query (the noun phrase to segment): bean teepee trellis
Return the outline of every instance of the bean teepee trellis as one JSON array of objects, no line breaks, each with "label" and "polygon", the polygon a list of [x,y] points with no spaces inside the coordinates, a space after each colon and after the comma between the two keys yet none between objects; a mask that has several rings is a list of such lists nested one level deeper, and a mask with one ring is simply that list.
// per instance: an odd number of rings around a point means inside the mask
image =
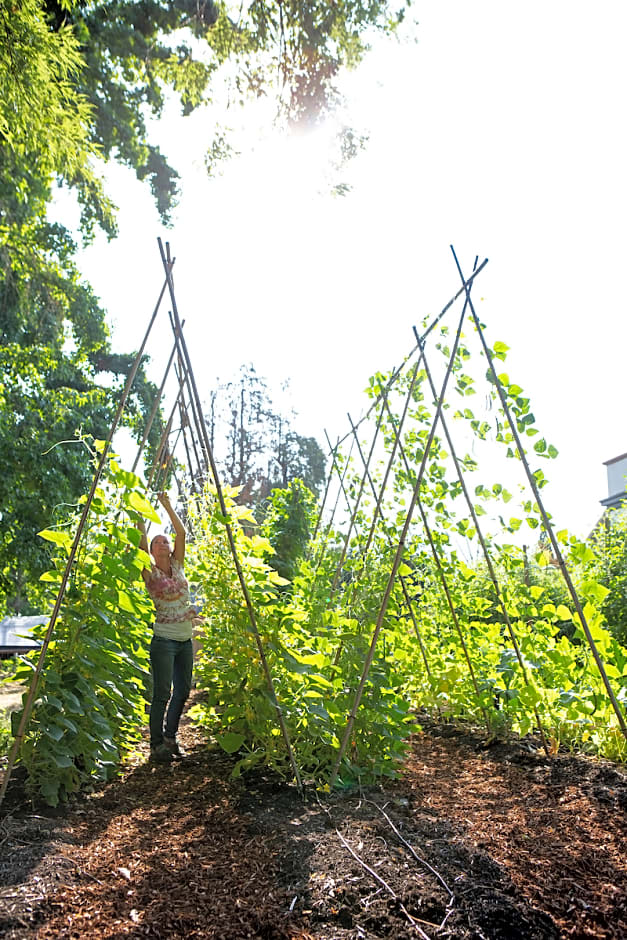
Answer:
[{"label": "bean teepee trellis", "polygon": [[[323,577],[322,564],[341,499],[348,517],[328,586],[328,605],[357,603],[369,556],[374,551],[375,533],[381,529],[391,562],[369,643],[331,773],[331,785],[338,776],[368,684],[368,680],[389,605],[398,581],[403,602],[414,629],[426,673],[430,672],[429,653],[421,633],[421,619],[404,566],[412,567],[407,544],[418,515],[450,619],[460,640],[467,671],[488,731],[491,723],[483,705],[467,636],[459,619],[448,579],[446,556],[428,518],[429,507],[424,504],[423,484],[439,429],[444,436],[459,488],[478,538],[491,583],[525,685],[530,684],[527,668],[490,554],[490,548],[471,498],[463,461],[459,458],[446,412],[465,323],[468,319],[478,338],[517,455],[534,496],[543,527],[568,588],[593,657],[621,731],[627,736],[627,725],[586,618],[523,447],[518,427],[471,295],[472,286],[488,262],[476,263],[470,276],[466,279],[453,251],[462,286],[437,316],[420,331],[414,328],[415,344],[402,364],[374,390],[372,404],[357,423],[349,417],[350,431],[332,447],[329,437],[330,469],[317,517],[312,568]],[[297,786],[302,789],[302,779],[265,649],[229,517],[176,300],[170,246],[158,243],[166,278],[123,392],[76,531],[0,789],[2,801],[26,730],[46,656],[96,489],[165,293],[170,298],[169,322],[174,342],[144,430],[132,470],[138,466],[173,371],[176,379],[171,408],[147,475],[149,489],[158,490],[171,472],[178,443],[183,442],[188,487],[193,493],[210,483],[224,523],[227,541],[277,723]],[[455,340],[445,352],[445,368],[438,385],[431,366],[427,347],[459,301],[462,308],[455,325]],[[424,385],[433,403],[430,424],[424,427],[420,448],[409,446],[405,427],[419,384]],[[398,472],[403,472],[412,492],[403,523],[389,521],[385,507],[386,492]],[[371,494],[375,507],[366,533],[359,530],[358,519],[366,495]],[[351,498],[345,479],[355,451],[362,463]],[[343,584],[348,554],[360,559],[361,569]],[[378,488],[371,468],[376,456],[384,455],[384,470]],[[532,703],[535,724],[547,753],[549,748],[538,708]],[[402,405],[398,419],[390,402],[392,393],[402,393]],[[375,426],[365,448],[359,438],[360,429],[368,430],[369,422]]]},{"label": "bean teepee trellis", "polygon": [[[399,579],[412,621],[418,626],[407,591],[398,572],[405,554],[408,530],[417,510],[441,580],[451,619],[458,634],[477,699],[479,693],[472,662],[450,593],[439,553],[434,541],[421,500],[421,483],[436,430],[440,426],[444,434],[463,496],[476,531],[497,602],[526,688],[531,685],[527,664],[520,648],[517,637],[481,525],[466,483],[462,463],[458,457],[445,413],[448,386],[466,314],[469,309],[471,322],[479,337],[482,351],[487,361],[490,380],[496,388],[511,437],[536,503],[543,527],[564,578],[587,641],[622,733],[627,735],[625,718],[596,645],[543,501],[536,478],[530,467],[516,422],[511,413],[504,387],[471,296],[472,283],[486,263],[476,264],[472,276],[466,279],[452,248],[462,285],[461,290],[420,336],[414,327],[416,344],[400,369],[395,371],[375,397],[367,413],[356,426],[349,418],[351,429],[334,448],[331,474],[336,470],[339,448],[349,439],[356,439],[357,428],[379,410],[371,439],[373,446],[381,427],[380,417],[385,408],[394,434],[382,490],[397,452],[413,485],[411,501],[396,545],[393,559],[366,656],[331,777],[331,783],[338,774],[364,693],[395,582]],[[434,402],[434,411],[421,461],[416,471],[411,465],[403,445],[401,433],[405,412],[398,423],[388,405],[389,393],[417,351],[420,355],[414,367],[413,376],[421,369]],[[465,298],[441,387],[436,387],[427,359],[427,339],[461,294]],[[345,498],[350,520],[348,530],[350,534],[364,487],[358,485],[358,498],[351,503],[342,480],[338,485]],[[531,708],[544,749],[548,754],[550,749],[537,707],[532,703]],[[342,550],[333,583],[338,584],[349,544],[348,538]],[[370,477],[370,454],[367,459],[359,449],[362,457],[362,482]],[[375,504],[373,523],[381,514],[381,493],[377,494],[371,482]],[[424,655],[425,670],[429,670],[427,657],[417,629],[418,638]],[[366,540],[366,552],[372,538],[372,528]],[[482,708],[488,731],[488,717]]]}]

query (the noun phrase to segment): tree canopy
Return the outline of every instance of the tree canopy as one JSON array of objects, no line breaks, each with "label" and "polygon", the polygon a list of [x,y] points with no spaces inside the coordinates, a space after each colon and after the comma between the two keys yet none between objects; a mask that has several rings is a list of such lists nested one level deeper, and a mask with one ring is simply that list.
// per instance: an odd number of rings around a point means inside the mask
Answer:
[{"label": "tree canopy", "polygon": [[[100,175],[107,160],[121,163],[149,182],[162,219],[168,223],[178,190],[178,174],[149,136],[149,118],[160,116],[167,101],[176,96],[185,115],[228,86],[232,101],[263,95],[275,96],[277,112],[287,122],[315,121],[336,99],[335,80],[342,65],[353,66],[363,54],[371,30],[393,30],[404,10],[392,15],[387,2],[352,0],[220,2],[193,0],[0,0],[0,439],[2,535],[0,542],[0,593],[11,608],[27,613],[33,607],[27,596],[47,562],[46,551],[35,534],[80,497],[91,474],[88,450],[76,443],[59,445],[63,441],[106,436],[121,378],[129,370],[132,354],[113,352],[103,308],[76,268],[76,235],[88,241],[99,228],[113,238],[116,230],[115,212]],[[267,477],[285,484],[295,468],[313,489],[321,472],[314,442],[276,424],[277,460]],[[78,234],[54,222],[51,207],[55,187],[61,183],[75,193],[82,214]],[[127,420],[137,426],[155,390],[140,371]]]}]

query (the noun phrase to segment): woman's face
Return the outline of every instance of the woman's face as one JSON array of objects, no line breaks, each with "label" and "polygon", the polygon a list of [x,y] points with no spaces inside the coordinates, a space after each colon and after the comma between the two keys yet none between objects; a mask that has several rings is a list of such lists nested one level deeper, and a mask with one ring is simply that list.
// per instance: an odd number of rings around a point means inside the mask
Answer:
[{"label": "woman's face", "polygon": [[158,535],[153,540],[151,544],[151,552],[156,561],[160,558],[169,557],[171,553],[171,546],[168,537],[164,535]]}]

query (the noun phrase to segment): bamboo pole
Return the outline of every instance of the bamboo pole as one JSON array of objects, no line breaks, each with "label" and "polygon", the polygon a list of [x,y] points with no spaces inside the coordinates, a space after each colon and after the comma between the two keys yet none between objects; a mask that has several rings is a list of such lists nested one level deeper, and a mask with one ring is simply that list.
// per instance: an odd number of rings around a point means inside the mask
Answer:
[{"label": "bamboo pole", "polygon": [[[178,368],[175,363],[175,374],[180,385],[186,384],[189,403],[196,430],[196,435],[199,442],[202,440],[202,428],[204,421],[201,410],[197,413],[195,399],[181,349],[181,344],[177,333],[176,326],[172,311],[168,311],[171,326],[174,338],[178,361]],[[203,470],[202,462],[199,455],[194,436],[191,435],[192,446],[199,469],[199,478],[201,483],[206,467]],[[169,259],[169,244],[166,244],[167,256]]]},{"label": "bamboo pole", "polygon": [[[177,379],[181,384],[185,382],[189,399],[190,409],[195,428],[196,436],[191,435],[191,442],[198,469],[198,473],[201,481],[206,470],[203,465],[196,443],[196,437],[200,443],[202,438],[201,421],[198,417],[193,402],[193,395],[184,365],[180,359],[179,369],[175,365],[175,372]],[[202,444],[199,449],[202,451]]]},{"label": "bamboo pole", "polygon": [[154,400],[149,418],[144,431],[138,450],[131,468],[131,472],[135,472],[147,441],[161,400],[163,395],[164,388],[173,362],[176,350],[176,346],[174,346],[171,353],[160,385]]},{"label": "bamboo pole", "polygon": [[176,437],[173,445],[168,447],[168,454],[159,473],[158,472],[159,481],[155,488],[159,491],[163,489],[167,480],[168,474],[172,465],[176,448],[182,432],[182,427],[176,430]]},{"label": "bamboo pole", "polygon": [[[404,577],[399,575],[399,580],[418,641],[427,675],[431,676],[431,672],[426,651]],[[361,446],[357,438],[357,431],[351,421],[359,453],[365,468],[365,472],[368,478],[377,506],[380,507],[384,495],[385,481],[378,494],[368,469]],[[391,461],[387,464],[389,469],[393,460],[399,443],[400,427],[398,430],[393,424],[394,438]],[[354,602],[357,587],[356,580],[353,584],[353,594],[350,604]],[[389,547],[393,547],[389,532],[384,528]],[[384,401],[388,411],[391,415],[391,409],[386,395]],[[410,396],[413,391],[413,380],[410,389]],[[407,412],[407,406],[403,413],[403,420]],[[339,660],[340,647],[335,662]],[[382,511],[381,518],[385,524]],[[409,400],[409,395],[406,400],[406,406]],[[373,531],[373,527],[371,526],[370,535]],[[417,362],[414,377],[418,366]],[[366,554],[364,550],[364,559]],[[364,569],[362,566],[362,574]]]},{"label": "bamboo pole", "polygon": [[352,730],[374,656],[376,646],[405,546],[405,542],[418,498],[427,460],[444,400],[449,379],[453,366],[458,347],[466,308],[464,304],[454,344],[437,404],[436,412],[422,459],[414,490],[395,556],[366,659],[359,684],[340,746],[339,752],[328,784],[333,785],[341,764]]},{"label": "bamboo pole", "polygon": [[[623,734],[627,737],[627,724],[608,677],[604,664],[592,635],[580,601],[540,494],[536,479],[531,471],[516,423],[513,419],[503,388],[498,376],[491,351],[486,341],[481,323],[477,315],[471,298],[467,292],[468,301],[473,319],[498,393],[502,409],[505,414],[530,486],[541,515],[543,526],[548,536],[581,623],[582,627],[607,693]],[[452,245],[451,249],[461,279],[464,281],[464,276]]]},{"label": "bamboo pole", "polygon": [[312,537],[312,542],[316,538],[326,503],[328,495],[336,452],[339,445],[339,437],[338,439],[338,443],[331,451],[332,462],[331,467],[327,476],[326,486]]},{"label": "bamboo pole", "polygon": [[[185,365],[173,315],[171,311],[168,311],[178,357],[178,369],[175,363],[175,373],[180,384],[186,383],[189,403],[195,427],[198,440],[200,442],[202,438],[202,431],[201,429],[204,424],[204,419],[201,412],[197,414],[195,400]],[[199,469],[200,479],[202,481],[204,471],[202,466],[202,462],[199,455],[194,436],[192,434],[191,439],[193,449]],[[168,258],[169,256],[169,246],[167,246],[168,250]]]},{"label": "bamboo pole", "polygon": [[[207,458],[212,471],[216,493],[221,513],[226,521],[224,523],[231,552],[247,610],[252,633],[253,633],[281,732],[287,749],[291,766],[299,791],[303,789],[301,777],[295,758],[282,710],[277,697],[273,680],[259,631],[256,617],[239,558],[224,498],[206,428],[203,423],[203,441]],[[157,239],[167,278],[174,319],[181,349],[193,391],[198,413],[203,413],[185,339],[181,332],[179,315],[167,258],[161,240]]]},{"label": "bamboo pole", "polygon": [[[421,501],[419,497],[417,503],[427,538],[436,566],[454,626],[459,638],[467,665],[476,697],[485,722],[488,735],[491,733],[491,729],[488,715],[482,701],[471,658],[455,608],[446,575]],[[399,442],[401,455],[410,480],[413,476],[402,442]],[[440,423],[444,423],[444,417],[442,412],[440,418]],[[423,354],[424,367],[427,368],[426,359]],[[394,418],[390,411],[390,419],[394,425]]]},{"label": "bamboo pole", "polygon": [[[394,428],[394,439],[392,448],[380,490],[380,495],[375,497],[376,504],[370,529],[367,539],[364,553],[369,549],[375,530],[377,519],[377,514],[381,512],[381,506],[389,475],[396,457],[396,453],[403,426],[407,416],[423,354],[421,350],[420,357],[415,364],[405,401],[400,423],[398,430]],[[389,400],[386,395],[384,399],[388,412],[390,412]],[[353,428],[353,432],[356,433],[356,428]]]},{"label": "bamboo pole", "polygon": [[[468,490],[462,468],[445,418],[442,413],[440,420],[467,506],[478,536],[489,573],[501,611],[505,619],[506,625],[525,684],[528,688],[531,685],[528,674],[511,620],[500,587],[483,532]],[[536,706],[532,706],[537,726],[545,752],[548,756],[550,751],[540,716]],[[425,371],[433,394],[436,394],[433,380],[425,355],[424,362]]]},{"label": "bamboo pole", "polygon": [[178,392],[162,434],[151,469],[146,486],[147,490],[150,490],[154,479],[158,478],[160,466],[164,460],[166,447],[168,446],[169,437],[171,432],[173,420],[177,405],[183,390],[182,386],[179,386]]},{"label": "bamboo pole", "polygon": [[[350,539],[359,507],[365,484],[365,475],[362,475],[358,492],[351,516],[348,529],[331,587],[331,597],[332,599],[338,586]],[[383,412],[383,408],[381,408],[377,421],[366,465],[366,471],[369,466],[373,454],[381,423]]]},{"label": "bamboo pole", "polygon": [[51,615],[41,647],[16,734],[7,759],[7,764],[0,787],[0,805],[4,798],[16,759],[29,722],[45,659],[66,590],[70,575],[98,484],[102,475],[109,452],[113,436],[116,430],[141,363],[146,345],[162,301],[167,286],[174,260],[170,260],[166,269],[166,280],[159,295],[139,350],[129,373],[92,481],[91,487],[82,511]]},{"label": "bamboo pole", "polygon": [[192,460],[188,440],[188,435],[186,429],[189,423],[189,419],[185,405],[181,403],[180,413],[181,415],[181,426],[183,434],[183,439],[189,475],[191,486],[194,492],[198,493],[199,491],[197,480],[198,473],[194,473]]},{"label": "bamboo pole", "polygon": [[[348,470],[352,454],[352,443],[343,470],[341,474],[336,460],[333,461],[337,469],[339,480],[339,486],[332,512],[326,527],[322,543],[317,554],[312,561],[315,560],[314,577],[315,578],[325,556],[329,533],[333,524],[340,497],[343,491],[349,507],[349,515],[351,511],[344,488],[343,482]],[[331,446],[326,430],[324,431],[329,446]]]},{"label": "bamboo pole", "polygon": [[[453,296],[434,319],[426,330],[422,335],[422,342],[424,342],[428,336],[458,299],[462,296],[467,286],[471,285],[476,277],[484,268],[488,262],[486,258],[473,272],[468,281],[464,281],[464,286]],[[420,345],[416,344],[401,365],[396,368],[385,385],[383,390],[388,391],[394,384],[415,353],[420,349]],[[373,401],[370,407],[358,422],[357,427],[368,418],[373,409],[376,407],[380,399],[380,394]],[[350,435],[350,431],[339,442],[341,445]]]}]

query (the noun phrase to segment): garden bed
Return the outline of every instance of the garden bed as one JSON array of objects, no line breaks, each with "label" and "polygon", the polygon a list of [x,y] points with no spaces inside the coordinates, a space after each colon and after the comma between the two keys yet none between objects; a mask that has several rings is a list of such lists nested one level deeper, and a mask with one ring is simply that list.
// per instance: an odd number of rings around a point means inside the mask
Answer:
[{"label": "garden bed", "polygon": [[117,780],[59,810],[35,808],[23,799],[19,772],[12,778],[0,826],[0,933],[7,938],[177,938],[332,940],[389,937],[496,938],[627,937],[627,877],[624,860],[627,783],[622,765],[561,754],[547,760],[540,751],[519,742],[486,742],[471,731],[424,721],[424,731],[416,734],[401,778],[367,790],[328,794],[311,789],[303,802],[296,790],[266,773],[231,781],[232,758],[207,747],[190,723],[181,732],[189,753],[185,760],[165,768],[146,763],[145,745]]}]

